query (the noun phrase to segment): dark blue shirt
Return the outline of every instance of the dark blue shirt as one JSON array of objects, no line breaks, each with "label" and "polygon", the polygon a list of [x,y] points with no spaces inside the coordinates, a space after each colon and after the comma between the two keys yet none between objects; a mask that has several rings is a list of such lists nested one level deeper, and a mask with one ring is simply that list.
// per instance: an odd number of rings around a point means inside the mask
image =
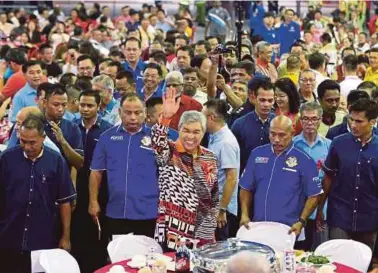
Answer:
[{"label": "dark blue shirt", "polygon": [[378,139],[377,135],[373,135],[370,141],[362,147],[361,142],[350,133],[347,133],[335,138],[331,144],[330,151],[323,167],[325,172],[334,177],[328,197],[328,211],[327,216],[329,226],[340,228],[346,231],[368,232],[377,230],[378,226]]},{"label": "dark blue shirt", "polygon": [[91,170],[101,171],[106,169],[108,178],[108,188],[109,200],[106,210],[106,215],[111,218],[118,219],[144,220],[149,219],[154,219],[157,217],[158,197],[159,193],[158,184],[158,174],[154,151],[152,150],[151,131],[148,127],[143,126],[139,132],[133,135],[124,130],[123,126],[119,125],[108,130],[102,134],[95,149],[91,165]]},{"label": "dark blue shirt", "polygon": [[253,221],[269,221],[282,223],[291,226],[298,220],[304,208],[307,198],[320,194],[322,190],[315,161],[305,153],[292,145],[289,146],[285,151],[278,155],[275,154],[271,145],[267,144],[253,150],[249,158],[248,163],[242,176],[239,184],[241,188],[253,192],[254,213]]},{"label": "dark blue shirt", "polygon": [[136,83],[136,87],[137,89],[143,87],[143,72],[146,66],[146,62],[145,64],[140,58],[135,69],[134,71],[127,61],[123,62],[123,66],[124,70],[133,73],[134,79],[134,80]]},{"label": "dark blue shirt", "polygon": [[[346,133],[349,133],[347,122],[347,117],[345,117],[342,123],[329,129],[327,133],[326,138],[332,140],[336,137]],[[378,131],[376,127],[373,127],[373,133],[377,135]]]},{"label": "dark blue shirt", "polygon": [[39,249],[57,248],[61,235],[60,233],[61,227],[59,215],[59,204],[70,202],[76,198],[76,196],[67,166],[63,158],[58,153],[45,146],[43,152],[34,162],[25,157],[22,147],[18,146],[5,151],[0,158],[0,249],[12,249],[18,251],[29,251]]},{"label": "dark blue shirt", "polygon": [[232,131],[238,141],[240,148],[240,152],[241,156],[240,161],[240,169],[241,173],[242,173],[247,163],[249,157],[252,150],[259,146],[269,143],[269,131],[270,121],[274,118],[274,114],[270,113],[267,120],[263,123],[255,111],[254,111],[240,118],[235,121],[232,127]]},{"label": "dark blue shirt", "polygon": [[290,47],[298,40],[300,39],[300,28],[299,24],[295,22],[290,22],[288,25],[283,22],[278,30],[278,35],[280,39],[280,55],[281,55],[290,51]]},{"label": "dark blue shirt", "polygon": [[[59,124],[60,129],[61,128],[63,136],[71,147],[73,149],[77,152],[82,155],[83,153],[83,146],[80,129],[79,128],[75,123],[66,119],[62,119]],[[66,160],[68,162],[67,158],[65,156],[62,146],[57,140],[51,126],[47,121],[45,125],[45,130],[46,134],[57,146],[61,152],[62,155]]]}]

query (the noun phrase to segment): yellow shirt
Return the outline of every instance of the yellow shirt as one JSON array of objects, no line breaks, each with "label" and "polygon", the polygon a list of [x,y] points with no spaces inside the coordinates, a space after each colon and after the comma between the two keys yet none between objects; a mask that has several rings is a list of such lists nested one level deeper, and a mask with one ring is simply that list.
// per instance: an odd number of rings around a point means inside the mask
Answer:
[{"label": "yellow shirt", "polygon": [[378,70],[377,70],[373,72],[372,68],[370,67],[368,67],[366,71],[364,81],[369,81],[374,82],[377,86],[378,84]]},{"label": "yellow shirt", "polygon": [[324,137],[326,137],[327,134],[329,129],[342,123],[343,119],[345,115],[345,113],[340,111],[336,111],[336,116],[334,124],[330,125],[331,126],[324,124],[321,120],[318,130],[317,129],[318,134]]},{"label": "yellow shirt", "polygon": [[293,81],[293,83],[297,86],[298,86],[299,78],[299,73],[301,72],[286,72],[286,74],[282,77],[280,78],[288,78]]}]

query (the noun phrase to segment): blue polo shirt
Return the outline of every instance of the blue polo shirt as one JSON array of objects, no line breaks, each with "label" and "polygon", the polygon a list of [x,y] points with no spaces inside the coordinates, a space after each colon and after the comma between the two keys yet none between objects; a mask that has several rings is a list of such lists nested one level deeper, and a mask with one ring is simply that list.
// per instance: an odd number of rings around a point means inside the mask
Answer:
[{"label": "blue polo shirt", "polygon": [[253,192],[253,202],[254,216],[253,221],[269,221],[282,223],[291,226],[299,219],[305,205],[307,198],[322,193],[322,188],[318,176],[318,172],[315,161],[305,153],[291,145],[283,152],[279,155],[275,154],[271,145],[267,144],[253,150],[249,158],[248,163],[240,180],[240,187],[248,191]]},{"label": "blue polo shirt", "polygon": [[254,35],[260,35],[263,39],[265,41],[271,44],[277,44],[279,43],[278,30],[273,27],[269,29],[263,24],[261,26],[256,29],[255,30]]},{"label": "blue polo shirt", "polygon": [[334,177],[328,197],[328,209],[327,213],[329,226],[339,228],[348,231],[367,232],[376,231],[378,227],[378,136],[373,134],[371,140],[362,147],[361,142],[350,133],[348,133],[337,137],[332,141],[329,153],[322,170]]},{"label": "blue polo shirt", "polygon": [[287,53],[290,51],[290,47],[298,40],[300,39],[300,28],[299,24],[295,22],[290,22],[288,25],[283,22],[278,30],[278,35],[280,39],[280,56],[285,53]]},{"label": "blue polo shirt", "polygon": [[120,101],[117,100],[113,97],[111,101],[109,103],[104,110],[102,110],[98,111],[98,113],[101,118],[114,126],[119,119],[119,114],[118,110],[120,106]]},{"label": "blue polo shirt", "polygon": [[232,126],[232,131],[236,138],[239,144],[240,148],[241,155],[240,160],[240,170],[242,173],[246,165],[249,157],[252,150],[259,146],[266,144],[270,142],[269,137],[269,133],[270,121],[274,118],[274,114],[270,113],[267,120],[264,123],[254,111],[236,120]]},{"label": "blue polo shirt", "polygon": [[263,18],[265,14],[265,10],[263,5],[257,5],[256,3],[252,2],[250,8],[250,16],[249,27],[252,29],[258,29],[263,23]]},{"label": "blue polo shirt", "polygon": [[[221,198],[223,196],[225,181],[226,183],[226,169],[236,169],[238,174],[240,167],[240,150],[239,145],[235,137],[227,125],[226,125],[217,132],[213,134],[210,134],[209,141],[208,149],[216,155],[218,168],[218,179],[219,193]],[[238,191],[238,179],[232,196],[227,208],[228,211],[236,216],[238,209],[237,195]]]},{"label": "blue polo shirt", "polygon": [[37,91],[33,88],[27,83],[26,84],[22,89],[21,89],[17,92],[12,101],[12,107],[11,122],[14,123],[16,122],[16,117],[19,111],[25,107],[30,106],[35,106],[37,105],[35,99],[36,99]]},{"label": "blue polo shirt", "polygon": [[45,146],[40,156],[34,162],[25,157],[22,147],[18,146],[3,152],[0,159],[0,249],[10,249],[18,251],[30,251],[40,249],[46,249],[57,248],[61,237],[61,223],[59,215],[59,204],[70,202],[76,198],[76,196],[67,166],[63,158],[56,152]]},{"label": "blue polo shirt", "polygon": [[[325,161],[327,157],[329,150],[331,142],[330,140],[323,137],[318,134],[314,142],[311,146],[308,143],[304,137],[303,132],[299,135],[293,138],[293,142],[294,146],[299,149],[306,153],[316,162],[319,173],[319,181],[322,181],[324,174],[321,168]],[[309,218],[315,220],[317,211],[316,209]],[[323,211],[325,216],[327,211],[327,203],[326,203]]]},{"label": "blue polo shirt", "polygon": [[108,189],[109,199],[106,210],[106,215],[111,218],[118,219],[144,220],[157,218],[158,199],[159,195],[158,180],[158,171],[154,152],[151,145],[151,130],[144,125],[138,133],[131,135],[124,129],[122,125],[118,125],[108,130],[102,134],[95,149],[91,165],[91,170],[101,171],[106,170],[108,178]]},{"label": "blue polo shirt", "polygon": [[[346,133],[349,133],[350,131],[348,127],[347,121],[347,117],[344,117],[343,122],[340,124],[329,129],[327,133],[326,138],[331,140],[331,141],[336,137]],[[378,131],[376,127],[373,127],[373,132],[374,134],[378,134]]]},{"label": "blue polo shirt", "polygon": [[[148,99],[151,98],[160,98],[162,97],[166,87],[166,83],[164,79],[163,81],[161,81],[157,87],[154,92]],[[144,87],[143,78],[141,84],[143,85],[135,87],[138,94],[141,98],[145,99],[144,91]]]},{"label": "blue polo shirt", "polygon": [[[59,126],[61,129],[64,137],[68,143],[71,147],[73,149],[80,154],[83,155],[83,146],[80,129],[79,128],[76,124],[66,119],[62,119],[59,124]],[[55,144],[59,149],[62,155],[67,161],[68,162],[67,158],[65,156],[63,149],[61,145],[57,140],[51,126],[47,121],[45,124],[45,130],[46,134]]]},{"label": "blue polo shirt", "polygon": [[134,79],[135,80],[137,89],[143,87],[143,72],[146,66],[146,62],[145,64],[140,58],[134,71],[133,68],[132,69],[127,61],[123,62],[123,66],[124,70],[133,73]]}]

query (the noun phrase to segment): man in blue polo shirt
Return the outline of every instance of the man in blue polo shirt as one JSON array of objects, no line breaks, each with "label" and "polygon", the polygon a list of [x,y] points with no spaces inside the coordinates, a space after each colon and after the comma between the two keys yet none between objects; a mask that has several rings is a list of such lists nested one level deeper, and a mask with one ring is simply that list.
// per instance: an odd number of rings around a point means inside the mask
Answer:
[{"label": "man in blue polo shirt", "polygon": [[45,131],[47,135],[58,147],[62,155],[66,160],[69,166],[73,166],[78,171],[83,165],[84,160],[83,155],[83,147],[80,130],[77,125],[70,121],[63,118],[68,99],[66,90],[65,90],[63,85],[59,84],[54,84],[53,88],[46,90],[44,105],[46,122],[45,127]]},{"label": "man in blue polo shirt", "polygon": [[105,75],[99,75],[92,79],[92,89],[100,94],[101,100],[100,107],[98,113],[100,117],[109,123],[113,125],[120,123],[120,119],[118,111],[120,105],[119,101],[114,98],[114,82],[109,76]]},{"label": "man in blue polo shirt", "polygon": [[3,152],[0,158],[0,241],[1,272],[14,273],[31,272],[31,262],[30,251],[42,249],[61,248],[70,251],[70,239],[71,203],[76,196],[67,166],[60,154],[43,145],[45,134],[43,120],[39,117],[31,115],[20,126],[20,137],[21,145]]},{"label": "man in blue polo shirt", "polygon": [[142,60],[140,57],[142,52],[140,39],[139,41],[136,37],[131,37],[127,39],[126,40],[124,46],[123,52],[125,56],[125,62],[123,63],[123,67],[125,71],[128,71],[133,73],[134,79],[136,83],[137,88],[137,92],[143,85],[143,72],[146,65]]},{"label": "man in blue polo shirt", "polygon": [[[294,146],[308,154],[316,163],[319,174],[319,180],[321,181],[324,173],[322,172],[321,168],[328,154],[331,141],[318,134],[317,130],[319,127],[323,112],[322,108],[318,102],[308,102],[301,105],[300,110],[301,124],[303,129],[301,134],[297,136],[293,139]],[[328,239],[328,228],[324,226],[317,228],[315,221],[316,213],[316,209],[313,214],[310,216],[305,229],[306,239],[303,243],[301,249],[308,251],[314,250],[319,245]]]},{"label": "man in blue polo shirt", "polygon": [[278,30],[278,34],[280,41],[280,55],[290,52],[290,48],[295,42],[296,41],[300,39],[300,28],[299,24],[293,21],[293,20],[295,13],[292,9],[287,9],[285,12],[285,21],[283,22]]},{"label": "man in blue polo shirt", "polygon": [[241,224],[247,227],[250,220],[250,212],[252,200],[253,200],[253,221],[269,221],[282,223],[292,227],[290,228],[298,237],[306,223],[308,217],[312,214],[318,203],[318,195],[322,193],[321,185],[318,178],[318,172],[315,161],[305,153],[293,146],[292,142],[293,130],[292,121],[287,116],[278,116],[271,121],[269,136],[271,144],[264,145],[253,150],[249,158],[248,163],[240,180]]},{"label": "man in blue polo shirt", "polygon": [[263,24],[255,29],[254,35],[260,35],[263,39],[265,41],[273,45],[279,44],[279,40],[278,33],[277,29],[274,28],[274,15],[272,12],[268,12],[264,14]]},{"label": "man in blue polo shirt", "polygon": [[[113,126],[104,120],[97,114],[101,101],[99,93],[93,90],[85,90],[79,96],[79,110],[81,118],[75,119],[74,122],[78,125],[80,130],[84,148],[84,164],[77,174],[76,190],[78,195],[76,208],[73,214],[72,227],[72,255],[77,259],[82,272],[93,272],[97,269],[105,265],[107,261],[106,245],[107,241],[106,236],[102,236],[101,240],[98,239],[98,227],[92,220],[88,212],[89,200],[89,184],[90,164],[92,160],[93,153],[101,134]],[[107,193],[106,182],[104,181],[100,190],[100,195],[99,199],[100,207],[105,208],[107,200]],[[98,220],[103,224],[103,213]]]},{"label": "man in blue polo shirt", "polygon": [[19,111],[23,108],[27,106],[37,106],[35,99],[36,99],[37,90],[36,90],[41,83],[43,74],[42,67],[41,63],[37,61],[32,60],[27,62],[23,65],[22,70],[25,76],[27,83],[22,89],[17,92],[12,101],[12,107],[11,122],[16,122],[16,117]]},{"label": "man in blue polo shirt", "polygon": [[332,142],[328,156],[323,167],[325,174],[323,180],[324,194],[319,206],[317,219],[321,219],[323,216],[318,214],[322,212],[326,198],[328,197],[328,205],[327,214],[328,224],[330,228],[330,239],[352,239],[363,243],[370,247],[373,251],[377,235],[378,225],[378,162],[377,158],[378,152],[378,136],[373,133],[373,128],[376,123],[378,115],[378,103],[370,99],[361,99],[350,107],[349,121],[351,133],[347,133],[335,138]]},{"label": "man in blue polo shirt", "polygon": [[232,126],[232,131],[236,138],[239,144],[241,153],[240,162],[240,171],[243,172],[249,157],[252,150],[259,146],[269,143],[269,125],[274,115],[271,111],[274,103],[274,94],[273,85],[268,77],[260,77],[252,80],[249,88],[255,104],[255,111],[252,112],[236,120]]},{"label": "man in blue polo shirt", "polygon": [[158,97],[162,97],[163,93],[162,84],[162,79],[163,73],[161,68],[159,64],[150,63],[146,65],[146,66],[143,73],[143,88],[139,89],[137,87],[137,93],[146,101],[150,98]]},{"label": "man in blue polo shirt", "polygon": [[102,134],[95,149],[91,165],[90,184],[90,199],[89,212],[95,222],[100,213],[100,206],[98,200],[99,188],[105,170],[108,178],[108,188],[109,200],[107,204],[106,211],[108,236],[131,233],[153,237],[156,224],[159,191],[158,184],[158,176],[155,155],[152,149],[151,142],[150,129],[145,126],[145,106],[143,100],[135,93],[129,93],[124,96],[121,101],[120,114],[122,121],[121,125],[113,127]]}]

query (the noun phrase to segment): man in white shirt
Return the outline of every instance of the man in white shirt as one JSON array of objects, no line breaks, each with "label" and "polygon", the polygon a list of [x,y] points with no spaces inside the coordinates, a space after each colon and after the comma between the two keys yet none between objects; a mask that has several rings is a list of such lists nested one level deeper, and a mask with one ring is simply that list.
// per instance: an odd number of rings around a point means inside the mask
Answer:
[{"label": "man in white shirt", "polygon": [[357,89],[357,88],[362,81],[357,75],[357,67],[358,63],[357,56],[353,55],[348,55],[344,57],[342,66],[343,74],[345,75],[345,79],[340,83],[340,91],[342,96],[347,97],[351,90]]},{"label": "man in white shirt", "polygon": [[317,96],[318,96],[317,91],[317,87],[318,87],[320,83],[329,78],[325,76],[326,74],[325,70],[326,68],[326,62],[325,55],[321,53],[317,52],[313,53],[309,56],[309,65],[311,69],[315,74],[315,84],[314,91],[316,95]]}]

